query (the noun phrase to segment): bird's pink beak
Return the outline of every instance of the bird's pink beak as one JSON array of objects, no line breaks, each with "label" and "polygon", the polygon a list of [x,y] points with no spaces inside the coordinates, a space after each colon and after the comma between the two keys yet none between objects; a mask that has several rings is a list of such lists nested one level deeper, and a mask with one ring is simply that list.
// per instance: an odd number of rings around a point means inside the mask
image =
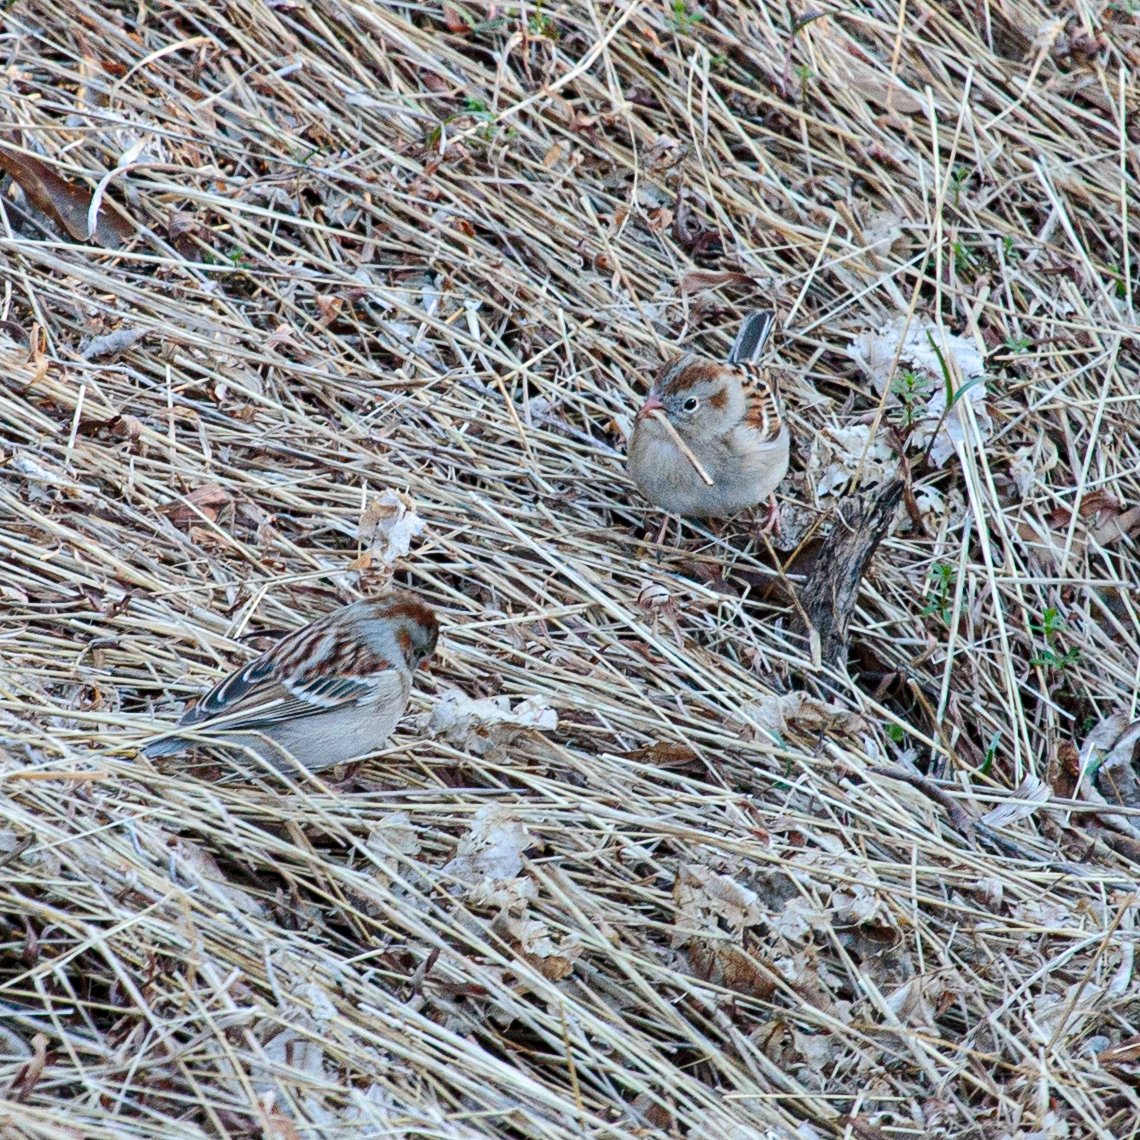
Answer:
[{"label": "bird's pink beak", "polygon": [[664,406],[659,397],[652,391],[637,413],[635,419],[639,422],[650,416],[655,411],[663,410]]}]

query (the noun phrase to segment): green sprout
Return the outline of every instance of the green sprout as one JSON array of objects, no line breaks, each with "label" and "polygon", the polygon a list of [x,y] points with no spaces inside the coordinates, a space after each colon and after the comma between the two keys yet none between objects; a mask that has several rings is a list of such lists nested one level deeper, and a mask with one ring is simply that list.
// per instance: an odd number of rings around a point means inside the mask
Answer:
[{"label": "green sprout", "polygon": [[971,176],[972,172],[968,166],[956,166],[950,177],[948,187],[952,196],[953,207],[958,208],[962,189]]},{"label": "green sprout", "polygon": [[1014,262],[1018,261],[1022,258],[1020,252],[1016,247],[1015,240],[1012,235],[1004,235],[1002,241],[1003,253],[1007,261]]},{"label": "green sprout", "polygon": [[951,247],[955,268],[959,276],[964,276],[976,265],[976,257],[968,245],[961,241],[954,241]]},{"label": "green sprout", "polygon": [[544,10],[543,0],[537,0],[528,20],[528,30],[531,35],[543,37],[553,40],[557,40],[559,36],[555,22]]},{"label": "green sprout", "polygon": [[1043,612],[1041,624],[1030,623],[1030,630],[1041,635],[1045,643],[1043,648],[1030,661],[1030,665],[1062,671],[1080,661],[1080,651],[1074,647],[1060,653],[1056,643],[1057,637],[1065,628],[1065,620],[1056,608],[1050,607]]},{"label": "green sprout", "polygon": [[934,383],[930,378],[909,370],[902,370],[891,380],[890,391],[899,401],[901,406],[898,426],[904,431],[909,431],[921,416],[922,407],[931,393]]},{"label": "green sprout", "polygon": [[703,18],[703,13],[695,9],[690,9],[687,0],[672,0],[671,11],[668,22],[678,34],[688,34]]},{"label": "green sprout", "polygon": [[991,737],[985,753],[984,760],[979,773],[984,776],[989,775],[996,757],[1001,738],[1001,730],[996,730]]},{"label": "green sprout", "polygon": [[926,603],[921,612],[922,616],[938,616],[944,625],[949,626],[953,608],[952,597],[956,584],[956,568],[950,563],[938,563],[932,568],[930,576],[930,588],[926,594]]}]

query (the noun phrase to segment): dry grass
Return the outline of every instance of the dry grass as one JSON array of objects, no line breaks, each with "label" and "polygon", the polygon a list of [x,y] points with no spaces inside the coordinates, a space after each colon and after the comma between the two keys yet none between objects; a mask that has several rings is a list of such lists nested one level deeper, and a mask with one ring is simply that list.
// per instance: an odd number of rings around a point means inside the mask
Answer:
[{"label": "dry grass", "polygon": [[[4,124],[66,180],[75,228],[105,175],[100,239],[115,244],[114,202],[138,231],[118,250],[74,240],[6,183],[0,392],[3,628],[1,687],[0,1135],[16,1137],[245,1136],[1136,1137],[1136,812],[1106,816],[1091,764],[1138,713],[1137,522],[1140,487],[1136,297],[1140,24],[1127,3],[870,3],[820,19],[804,5],[472,5],[35,0],[9,5],[3,26]],[[943,468],[915,468],[915,499],[879,552],[854,621],[852,679],[812,670],[771,553],[742,520],[718,535],[690,526],[656,553],[644,538],[658,523],[624,477],[621,439],[648,372],[677,344],[723,352],[746,309],[772,300],[785,324],[778,348],[797,451],[784,505],[793,534],[827,515],[837,496],[818,493],[834,439],[897,440],[904,409],[877,393],[847,352],[854,337],[909,312],[983,350],[990,394]],[[252,649],[243,634],[296,624],[394,574],[444,610],[446,644],[389,753],[305,785],[140,760],[132,749]],[[426,712],[453,689],[554,705],[559,727],[448,741],[425,730]],[[427,529],[394,569],[361,542],[361,522],[386,488],[408,493]],[[831,706],[785,698],[809,682]]]}]

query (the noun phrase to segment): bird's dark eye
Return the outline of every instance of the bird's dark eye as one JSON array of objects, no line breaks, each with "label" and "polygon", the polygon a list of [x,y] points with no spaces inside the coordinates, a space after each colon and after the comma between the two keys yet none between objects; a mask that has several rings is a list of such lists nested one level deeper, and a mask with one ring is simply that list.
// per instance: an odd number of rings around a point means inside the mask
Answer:
[{"label": "bird's dark eye", "polygon": [[694,412],[697,408],[699,404],[699,400],[695,397],[688,397],[683,403],[683,409],[687,412]]}]

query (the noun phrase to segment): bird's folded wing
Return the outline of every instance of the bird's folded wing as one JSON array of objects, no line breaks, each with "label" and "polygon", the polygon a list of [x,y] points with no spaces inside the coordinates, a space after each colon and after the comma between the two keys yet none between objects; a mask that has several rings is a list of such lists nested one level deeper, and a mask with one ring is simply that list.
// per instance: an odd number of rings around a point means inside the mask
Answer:
[{"label": "bird's folded wing", "polygon": [[259,729],[284,721],[314,715],[348,705],[401,700],[405,695],[406,682],[400,670],[390,668],[363,676],[317,676],[281,679],[273,673],[245,676],[250,667],[259,665],[255,662],[223,681],[186,713],[179,723],[181,727],[197,726],[211,730]]}]

